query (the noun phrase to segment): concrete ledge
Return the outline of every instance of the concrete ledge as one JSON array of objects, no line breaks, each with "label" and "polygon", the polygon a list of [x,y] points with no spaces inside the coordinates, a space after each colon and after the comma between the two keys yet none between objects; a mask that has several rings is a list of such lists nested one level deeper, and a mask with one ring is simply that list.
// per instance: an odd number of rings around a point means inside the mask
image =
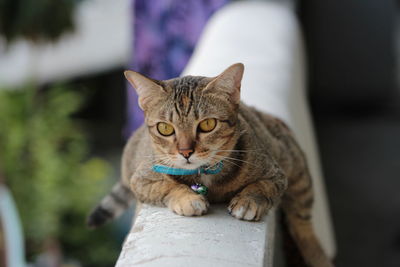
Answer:
[{"label": "concrete ledge", "polygon": [[215,266],[227,266],[231,267],[248,266],[272,266],[275,228],[275,216],[273,211],[260,222],[249,222],[237,220],[229,215],[225,205],[211,205],[208,215],[197,217],[187,217],[179,216],[165,208],[143,205],[138,212],[135,223],[124,244],[123,249],[116,266],[120,267],[139,266],[161,266],[165,267],[188,266],[194,267]]}]

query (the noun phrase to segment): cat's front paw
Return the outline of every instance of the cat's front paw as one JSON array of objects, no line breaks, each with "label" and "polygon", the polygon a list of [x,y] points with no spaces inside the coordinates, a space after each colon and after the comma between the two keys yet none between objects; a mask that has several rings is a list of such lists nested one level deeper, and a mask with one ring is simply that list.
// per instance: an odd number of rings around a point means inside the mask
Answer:
[{"label": "cat's front paw", "polygon": [[199,216],[204,214],[207,212],[209,205],[208,201],[206,200],[204,196],[196,194],[187,194],[187,195],[174,198],[170,199],[168,206],[172,211],[179,215],[186,216]]},{"label": "cat's front paw", "polygon": [[268,204],[266,200],[260,200],[253,198],[249,196],[235,196],[231,201],[228,207],[229,213],[234,217],[241,220],[254,221],[259,221],[264,214],[269,210]]}]

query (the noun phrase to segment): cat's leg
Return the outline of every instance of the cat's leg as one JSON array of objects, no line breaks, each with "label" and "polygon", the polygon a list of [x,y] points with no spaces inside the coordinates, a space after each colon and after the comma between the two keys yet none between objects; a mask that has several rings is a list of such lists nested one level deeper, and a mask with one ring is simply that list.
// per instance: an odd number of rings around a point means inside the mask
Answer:
[{"label": "cat's leg", "polygon": [[169,209],[179,215],[188,216],[197,216],[205,214],[208,210],[209,204],[205,197],[192,191],[188,186],[181,184],[180,183],[179,188],[174,188],[164,199],[165,202]]},{"label": "cat's leg", "polygon": [[140,168],[132,177],[130,183],[131,189],[139,201],[155,205],[166,206],[171,210],[179,215],[188,216],[196,216],[205,214],[208,210],[209,204],[204,196],[193,192],[187,185],[181,184],[173,180],[166,175],[147,171],[140,171]]},{"label": "cat's leg", "polygon": [[229,213],[234,217],[238,219],[252,221],[257,221],[261,219],[263,215],[267,213],[270,209],[278,203],[287,185],[286,177],[280,170],[274,177],[267,179],[262,179],[248,185],[231,200],[228,209]]}]

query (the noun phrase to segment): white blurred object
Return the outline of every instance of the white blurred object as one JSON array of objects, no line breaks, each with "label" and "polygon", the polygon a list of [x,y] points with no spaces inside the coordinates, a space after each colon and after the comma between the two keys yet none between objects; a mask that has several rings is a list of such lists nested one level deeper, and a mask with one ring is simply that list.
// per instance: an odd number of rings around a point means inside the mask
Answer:
[{"label": "white blurred object", "polygon": [[30,81],[41,83],[67,79],[124,66],[128,63],[132,44],[131,40],[133,24],[131,22],[131,0],[85,0],[77,9],[75,16],[76,29],[73,33],[68,33],[55,43],[36,45],[23,40],[18,41],[6,50],[4,40],[0,40],[0,87],[8,87],[17,86]]},{"label": "white blurred object", "polygon": [[326,194],[312,125],[306,98],[306,90],[305,71],[306,67],[302,36],[294,12],[287,3],[272,2],[242,1],[233,4],[221,10],[209,22],[190,62],[185,70],[184,74],[207,76],[216,76],[233,63],[240,62],[244,63],[245,69],[241,92],[241,97],[244,102],[261,110],[272,114],[284,120],[296,134],[296,138],[305,152],[313,179],[315,195],[315,201],[313,213],[313,223],[324,248],[330,257],[334,256],[336,251],[334,236]]},{"label": "white blurred object", "polygon": [[6,261],[6,266],[13,267],[26,267],[25,258],[25,253],[23,236],[20,222],[16,207],[11,194],[6,187],[0,184],[0,219],[3,230],[5,243]]}]

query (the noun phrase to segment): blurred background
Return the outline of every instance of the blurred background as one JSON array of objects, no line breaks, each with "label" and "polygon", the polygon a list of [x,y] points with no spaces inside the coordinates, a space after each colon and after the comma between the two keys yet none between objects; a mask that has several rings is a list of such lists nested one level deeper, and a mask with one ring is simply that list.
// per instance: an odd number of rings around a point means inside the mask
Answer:
[{"label": "blurred background", "polygon": [[[209,17],[231,0],[62,0],[58,1],[38,0],[0,0],[0,266],[6,266],[6,251],[17,251],[12,255],[17,263],[35,266],[114,266],[125,236],[130,227],[132,211],[110,225],[94,231],[85,228],[85,216],[119,177],[119,163],[123,145],[131,132],[141,124],[143,118],[136,104],[136,97],[123,78],[123,70],[131,68],[157,79],[166,79],[179,76],[188,61]],[[314,120],[335,231],[338,250],[336,266],[400,266],[400,196],[397,192],[400,187],[400,111],[399,90],[400,74],[398,64],[400,58],[398,21],[399,9],[396,0],[296,0],[274,0],[287,3],[296,15],[303,33],[306,46],[308,81],[308,94]]]}]

